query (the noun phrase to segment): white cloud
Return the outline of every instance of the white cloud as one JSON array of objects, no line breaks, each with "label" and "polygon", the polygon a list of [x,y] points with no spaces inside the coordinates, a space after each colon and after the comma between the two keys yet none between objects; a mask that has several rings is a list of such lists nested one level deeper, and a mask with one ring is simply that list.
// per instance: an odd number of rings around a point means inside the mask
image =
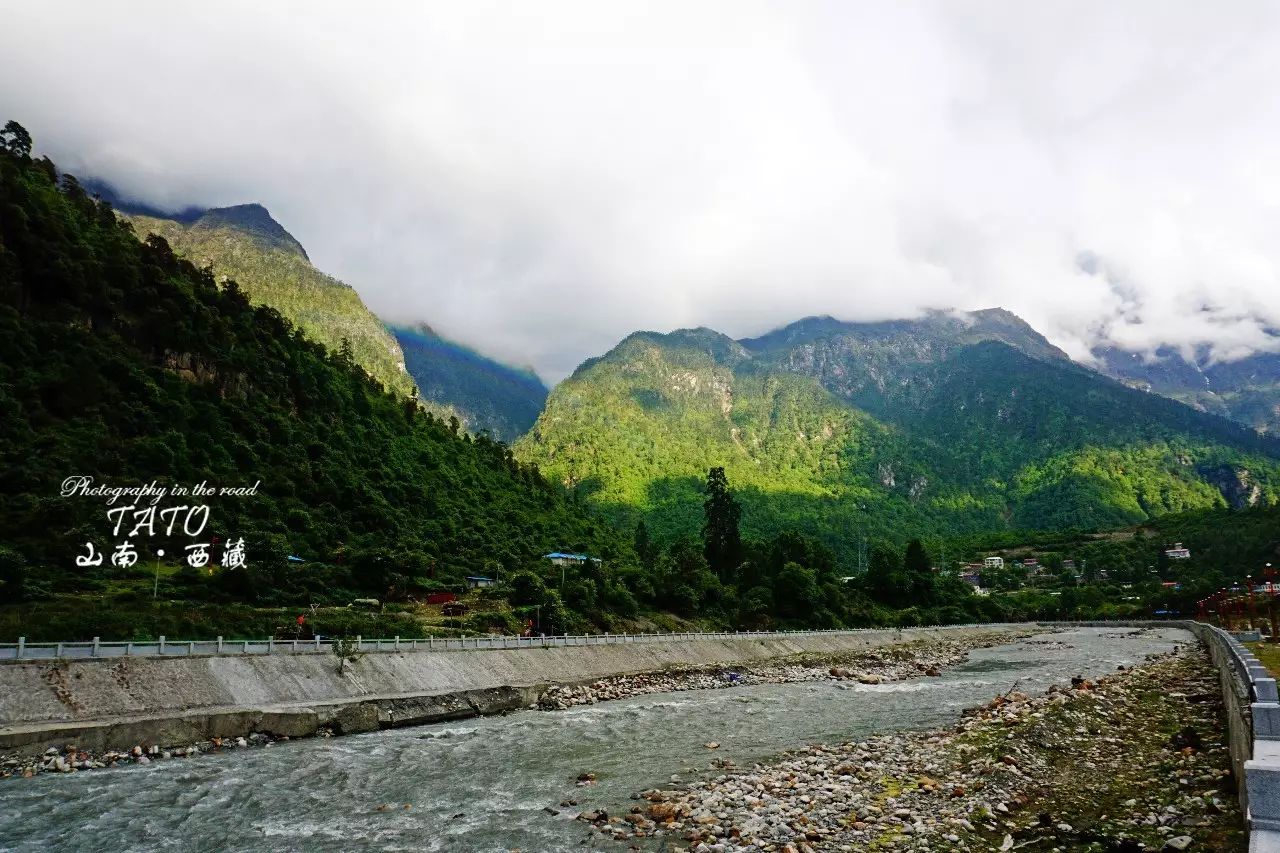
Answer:
[{"label": "white cloud", "polygon": [[1135,349],[1210,344],[1226,359],[1277,343],[1262,328],[1280,326],[1280,99],[1280,5],[1272,3],[917,3],[587,2],[409,4],[128,2],[116,5],[45,0],[6,9],[0,102],[64,168],[105,178],[160,205],[262,203],[303,242],[318,266],[354,284],[374,310],[392,320],[421,319],[498,355],[533,364],[554,380],[634,329],[705,325],[746,336],[815,312],[868,320],[908,315],[929,307],[1008,307],[1079,358],[1099,339]]}]

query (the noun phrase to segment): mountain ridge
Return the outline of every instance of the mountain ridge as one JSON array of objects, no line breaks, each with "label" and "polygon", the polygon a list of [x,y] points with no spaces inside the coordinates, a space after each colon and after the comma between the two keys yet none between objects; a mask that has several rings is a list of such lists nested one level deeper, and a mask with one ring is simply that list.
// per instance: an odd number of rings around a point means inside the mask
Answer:
[{"label": "mountain ridge", "polygon": [[[1178,348],[1162,346],[1150,353],[1130,351],[1111,346],[1099,346],[1092,351],[1096,370],[1128,385],[1177,400],[1198,409],[1227,417],[1267,434],[1280,434],[1280,352],[1259,351],[1232,361],[1214,360],[1205,347],[1198,348],[1189,360]],[[1271,332],[1278,350],[1280,348],[1280,334]]]},{"label": "mountain ridge", "polygon": [[863,325],[812,317],[759,337],[737,341],[708,328],[634,333],[600,356],[589,359],[552,391],[539,421],[515,446],[518,456],[594,499],[620,519],[645,519],[661,536],[688,534],[698,499],[692,481],[708,467],[722,466],[746,497],[748,525],[791,526],[847,551],[853,535],[907,536],[929,531],[1118,525],[1190,509],[1275,501],[1280,494],[1280,444],[1233,422],[1125,386],[1079,365],[1008,311],[986,311],[975,317],[939,313],[915,320]]},{"label": "mountain ridge", "polygon": [[468,431],[489,433],[494,439],[508,443],[513,442],[531,426],[540,412],[549,390],[532,368],[513,367],[439,334],[425,322],[411,325],[387,324],[404,353],[406,368],[417,384],[423,401],[453,408]]}]

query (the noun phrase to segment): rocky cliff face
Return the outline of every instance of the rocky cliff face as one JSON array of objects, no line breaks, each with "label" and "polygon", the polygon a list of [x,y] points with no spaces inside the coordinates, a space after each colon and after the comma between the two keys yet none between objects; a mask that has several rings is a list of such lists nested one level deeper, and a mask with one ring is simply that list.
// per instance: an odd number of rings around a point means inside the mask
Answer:
[{"label": "rocky cliff face", "polygon": [[1243,509],[1257,506],[1262,499],[1264,492],[1261,484],[1255,480],[1249,469],[1235,465],[1223,464],[1215,466],[1208,466],[1201,468],[1201,475],[1221,493],[1227,505],[1235,509]]}]

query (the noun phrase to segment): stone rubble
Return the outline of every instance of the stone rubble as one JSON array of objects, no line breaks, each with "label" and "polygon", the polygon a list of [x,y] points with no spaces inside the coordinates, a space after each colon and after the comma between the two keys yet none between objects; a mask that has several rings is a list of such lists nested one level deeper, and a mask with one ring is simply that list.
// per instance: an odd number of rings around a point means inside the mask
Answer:
[{"label": "stone rubble", "polygon": [[943,668],[964,662],[971,650],[1009,643],[1020,634],[1014,633],[996,633],[974,635],[964,640],[924,640],[860,652],[825,655],[803,655],[781,661],[733,666],[711,666],[609,677],[586,684],[553,686],[543,694],[538,704],[543,710],[564,710],[572,707],[648,694],[697,690],[722,689],[764,683],[793,683],[832,680],[877,684],[922,676],[939,677]]},{"label": "stone rubble", "polygon": [[65,773],[130,765],[146,765],[159,760],[191,758],[207,753],[266,746],[289,740],[288,736],[276,737],[263,733],[253,733],[247,738],[215,738],[183,747],[163,748],[157,745],[137,745],[127,750],[111,750],[99,753],[79,749],[72,743],[61,748],[49,747],[42,756],[27,756],[16,754],[0,755],[0,779],[13,777],[30,778],[40,773],[53,772]]},{"label": "stone rubble", "polygon": [[1246,841],[1231,774],[1216,676],[1202,653],[1194,650],[1150,658],[1146,664],[1093,682],[1082,678],[1034,698],[1014,691],[968,712],[953,730],[896,733],[838,745],[818,745],[784,755],[778,762],[740,770],[725,761],[711,762],[718,775],[677,788],[643,791],[640,803],[623,816],[590,811],[578,817],[606,837],[635,844],[667,839],[665,850],[696,853],[896,850],[1195,851],[1244,850]]}]

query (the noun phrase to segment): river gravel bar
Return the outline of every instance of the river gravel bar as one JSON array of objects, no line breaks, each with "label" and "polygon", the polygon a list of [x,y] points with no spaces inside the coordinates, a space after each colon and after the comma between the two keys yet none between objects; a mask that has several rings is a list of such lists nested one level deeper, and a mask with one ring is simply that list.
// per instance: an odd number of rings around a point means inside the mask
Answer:
[{"label": "river gravel bar", "polygon": [[1247,839],[1234,788],[1217,677],[1201,648],[1193,646],[1092,682],[1078,679],[1033,698],[1013,691],[968,712],[956,727],[945,731],[896,733],[838,745],[818,745],[783,755],[777,762],[736,769],[672,790],[648,790],[639,795],[642,803],[620,818],[591,812],[580,817],[608,837],[672,851],[780,851],[1090,851],[1244,851]]}]

